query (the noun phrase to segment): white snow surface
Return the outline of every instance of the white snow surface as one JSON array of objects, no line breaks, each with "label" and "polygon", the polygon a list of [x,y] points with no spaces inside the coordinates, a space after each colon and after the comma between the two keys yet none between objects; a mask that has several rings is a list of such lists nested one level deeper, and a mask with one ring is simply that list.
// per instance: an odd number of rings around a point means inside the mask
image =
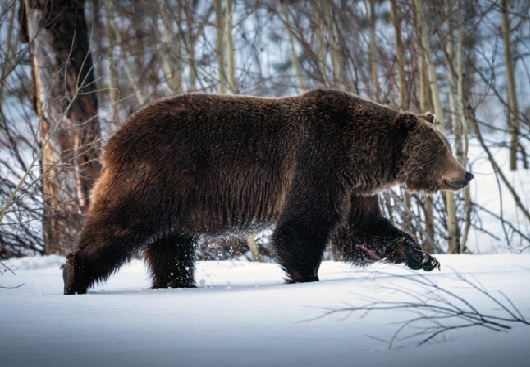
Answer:
[{"label": "white snow surface", "polygon": [[[465,279],[511,309],[515,306],[525,319],[530,321],[530,254],[493,254],[488,255],[438,255],[443,270],[428,273],[411,271],[399,265],[378,264],[365,268],[356,268],[340,262],[323,262],[320,272],[320,282],[289,285],[283,283],[283,273],[277,265],[247,262],[197,262],[196,277],[199,287],[194,289],[149,289],[149,280],[141,261],[136,260],[124,267],[107,282],[94,287],[84,296],[63,296],[60,265],[65,259],[57,256],[14,259],[4,262],[15,274],[0,265],[0,363],[1,367],[38,366],[199,366],[327,366],[430,366],[482,366],[530,367],[530,325],[500,321],[512,328],[498,332],[479,325],[446,331],[420,346],[431,323],[421,321],[405,328],[391,344],[392,337],[408,321],[418,316],[418,308],[377,310],[370,312],[341,312],[325,314],[329,311],[374,303],[418,300],[428,305],[444,305],[436,300],[442,298],[456,306],[467,309],[464,301],[449,295],[444,290],[461,297],[480,313],[511,318],[492,299],[473,288]],[[438,321],[448,327],[466,323],[461,319],[448,317]],[[423,308],[423,316],[432,317],[434,312]],[[417,282],[430,282],[430,287]]]}]

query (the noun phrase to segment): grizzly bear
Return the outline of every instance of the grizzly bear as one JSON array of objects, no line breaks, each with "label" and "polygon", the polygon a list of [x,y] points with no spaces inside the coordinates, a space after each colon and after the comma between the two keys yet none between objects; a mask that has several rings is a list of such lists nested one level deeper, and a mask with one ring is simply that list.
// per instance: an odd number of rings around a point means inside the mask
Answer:
[{"label": "grizzly bear", "polygon": [[272,245],[278,262],[286,274],[288,283],[318,281],[318,272],[327,244],[332,243],[333,253],[356,264],[384,259],[396,263],[404,263],[414,269],[432,270],[439,265],[436,259],[425,253],[409,235],[396,228],[381,215],[376,194],[399,183],[414,191],[459,190],[474,177],[452,156],[448,141],[433,125],[433,116],[400,112],[347,93],[329,90],[317,90],[299,96],[280,98],[194,94],[184,94],[162,100],[138,110],[107,143],[102,156],[103,170],[91,194],[91,202],[77,251],[68,255],[63,273],[65,294],[84,294],[95,282],[105,280],[142,247],[155,287],[194,287],[194,245],[200,235],[217,235],[234,231],[255,231],[261,227],[275,224]]}]

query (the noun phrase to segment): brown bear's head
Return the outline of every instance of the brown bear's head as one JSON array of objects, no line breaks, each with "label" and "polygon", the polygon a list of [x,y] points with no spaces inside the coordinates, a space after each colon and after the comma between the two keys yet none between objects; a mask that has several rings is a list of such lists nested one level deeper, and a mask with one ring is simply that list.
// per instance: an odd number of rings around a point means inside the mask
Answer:
[{"label": "brown bear's head", "polygon": [[398,176],[399,181],[405,184],[408,189],[416,191],[423,191],[431,193],[441,190],[448,190],[455,191],[465,187],[474,176],[463,167],[452,154],[450,144],[444,135],[434,127],[435,115],[429,113],[418,115],[410,113],[399,113],[396,118],[396,123],[409,130],[403,146],[401,164]]}]

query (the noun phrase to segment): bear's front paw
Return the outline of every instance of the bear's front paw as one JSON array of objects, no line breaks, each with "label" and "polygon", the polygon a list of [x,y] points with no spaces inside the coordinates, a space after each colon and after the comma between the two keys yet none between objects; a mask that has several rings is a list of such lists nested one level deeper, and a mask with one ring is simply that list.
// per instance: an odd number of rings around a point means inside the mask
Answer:
[{"label": "bear's front paw", "polygon": [[319,281],[318,274],[318,269],[315,270],[311,272],[307,272],[305,273],[298,271],[290,271],[286,270],[287,277],[286,279],[286,283],[288,284],[301,283],[308,282]]},{"label": "bear's front paw", "polygon": [[440,264],[436,258],[426,253],[411,239],[405,239],[393,246],[387,258],[390,262],[397,264],[403,263],[413,270],[418,270],[422,269],[425,271],[431,271],[436,268],[440,269]]},{"label": "bear's front paw", "polygon": [[438,260],[434,257],[428,254],[424,254],[424,259],[422,265],[422,269],[426,271],[431,271],[435,269],[436,267],[439,271],[441,267],[441,266]]},{"label": "bear's front paw", "polygon": [[424,253],[421,249],[417,248],[409,248],[405,250],[404,258],[405,256],[405,264],[410,268],[414,270],[418,270],[422,269],[425,271],[431,271],[437,268],[440,270],[440,264],[436,258],[428,254]]}]

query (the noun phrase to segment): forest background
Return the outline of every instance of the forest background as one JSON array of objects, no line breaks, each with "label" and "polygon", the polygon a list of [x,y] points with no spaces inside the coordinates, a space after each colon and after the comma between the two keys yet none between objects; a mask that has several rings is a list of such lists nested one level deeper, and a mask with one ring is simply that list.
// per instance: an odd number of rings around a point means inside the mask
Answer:
[{"label": "forest background", "polygon": [[[89,192],[100,171],[99,155],[104,142],[142,105],[176,93],[195,92],[281,96],[295,95],[316,88],[333,88],[353,93],[396,109],[436,113],[439,128],[448,135],[456,157],[477,176],[468,189],[457,193],[441,193],[430,196],[406,192],[399,187],[381,195],[381,208],[393,222],[412,234],[431,253],[530,252],[530,97],[530,2],[523,0],[366,0],[362,1],[170,0],[153,1],[69,0],[3,0],[0,9],[0,259],[18,256],[67,253],[72,250],[90,200]],[[196,253],[202,259],[219,259],[244,256],[254,259],[266,259],[270,252],[266,238],[267,232],[249,238],[202,242]]]}]

